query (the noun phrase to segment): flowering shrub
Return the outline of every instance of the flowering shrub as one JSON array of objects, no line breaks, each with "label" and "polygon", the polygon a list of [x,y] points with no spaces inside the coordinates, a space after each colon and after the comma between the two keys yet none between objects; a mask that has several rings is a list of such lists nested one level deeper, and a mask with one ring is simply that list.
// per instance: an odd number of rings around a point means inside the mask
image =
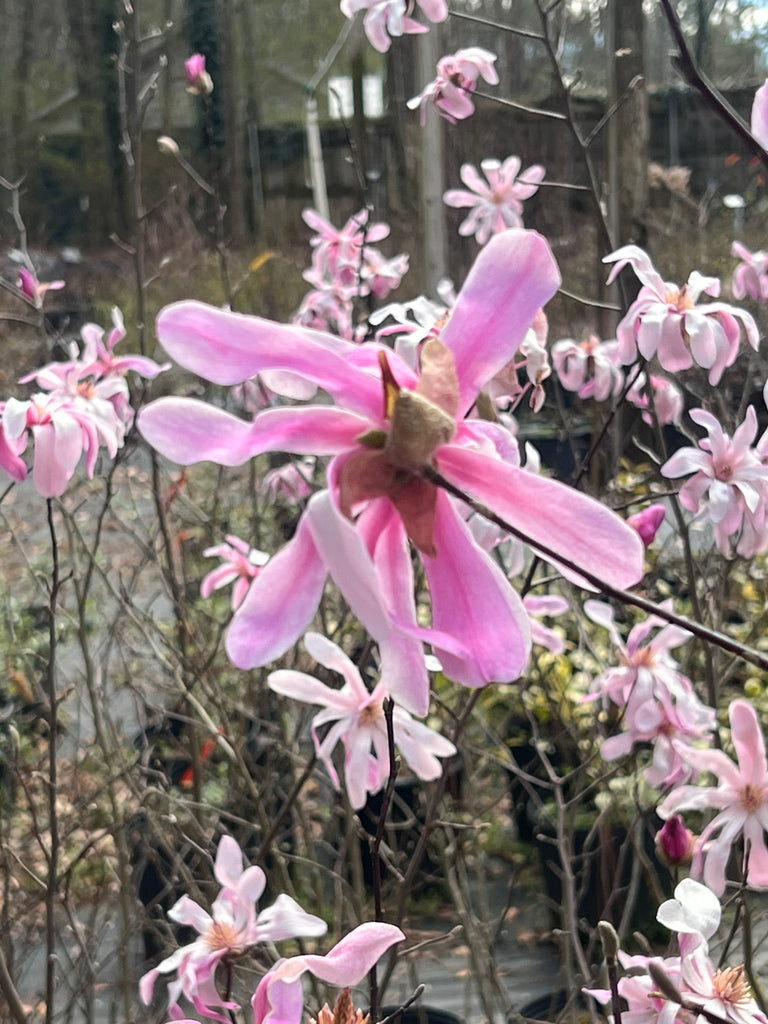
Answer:
[{"label": "flowering shrub", "polygon": [[[467,931],[486,1019],[496,1017],[491,955],[476,924],[466,865],[482,870],[486,830],[548,837],[568,982],[627,1021],[768,1023],[752,960],[752,890],[768,888],[768,771],[764,742],[768,435],[759,428],[768,391],[756,317],[767,296],[765,254],[732,239],[734,304],[720,300],[720,278],[693,269],[683,287],[664,281],[647,252],[631,242],[601,255],[607,287],[629,266],[642,287],[603,339],[590,301],[579,304],[549,239],[523,224],[523,202],[559,186],[529,154],[499,160],[478,153],[444,203],[469,212],[457,230],[481,249],[457,290],[444,280],[434,296],[407,296],[410,255],[377,249],[391,233],[366,196],[346,222],[304,209],[312,265],[302,274],[311,289],[287,323],[242,311],[219,243],[227,302],[172,301],[156,315],[157,342],[186,376],[168,373],[161,394],[150,383],[173,365],[151,359],[140,323],[140,355],[119,355],[127,327],[116,309],[110,334],[88,323],[62,357],[21,378],[31,394],[0,402],[0,463],[10,507],[18,494],[48,527],[50,573],[42,575],[47,633],[17,614],[8,583],[8,676],[27,707],[43,706],[46,727],[33,739],[47,754],[22,787],[39,840],[22,875],[45,899],[48,1005],[55,998],[57,891],[102,842],[117,873],[124,934],[131,932],[131,893],[138,890],[155,925],[138,994],[173,1020],[300,1024],[308,978],[340,990],[334,1008],[313,1009],[320,1024],[359,1024],[382,1013],[377,962],[405,940],[420,867],[430,859]],[[107,798],[104,807],[88,791],[80,806],[94,832],[78,851],[62,850],[63,824],[59,707],[77,688],[86,695]],[[430,105],[459,132],[480,101],[479,84],[499,85],[495,54],[473,44],[439,60],[436,79],[407,104],[425,120]],[[370,43],[381,52],[449,17],[444,0],[341,0],[341,13],[361,19]],[[677,951],[628,953],[636,895],[651,893],[656,922],[677,935]],[[120,686],[140,710],[136,740],[118,757],[107,710]],[[27,260],[9,293],[43,323],[45,290]],[[184,76],[207,118],[213,85],[202,54],[184,64]],[[565,484],[545,448],[556,437],[570,441],[576,470]],[[218,193],[164,136],[163,148],[225,215]],[[64,689],[64,623],[78,639],[77,684]],[[27,1015],[0,949],[0,989],[18,1021]],[[728,902],[738,905],[720,965],[710,951]],[[765,143],[766,87],[755,98],[752,133]],[[611,989],[598,988],[596,934],[601,936]],[[145,256],[144,205],[136,199],[137,253]],[[92,636],[92,610],[111,617],[105,639]],[[446,795],[471,770],[472,799]],[[744,965],[724,967],[741,928]],[[138,308],[145,310],[148,284],[136,259]],[[367,975],[368,996],[351,995]],[[579,451],[576,424],[589,442]]]}]

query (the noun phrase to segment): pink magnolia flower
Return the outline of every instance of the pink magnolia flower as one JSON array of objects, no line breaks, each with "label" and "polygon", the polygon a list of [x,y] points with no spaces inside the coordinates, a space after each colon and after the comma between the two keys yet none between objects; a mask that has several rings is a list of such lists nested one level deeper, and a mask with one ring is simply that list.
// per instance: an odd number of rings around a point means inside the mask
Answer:
[{"label": "pink magnolia flower", "polygon": [[522,202],[534,195],[546,173],[544,167],[535,164],[520,173],[521,162],[518,156],[510,156],[503,163],[495,159],[484,159],[480,166],[487,180],[482,179],[473,165],[465,164],[461,167],[460,177],[469,190],[456,189],[445,191],[443,198],[447,205],[457,208],[472,208],[470,213],[459,227],[459,234],[463,236],[475,235],[476,241],[483,246],[492,235],[509,227],[522,227]]},{"label": "pink magnolia flower", "polygon": [[648,506],[640,512],[628,517],[626,522],[637,531],[647,549],[654,541],[658,531],[666,516],[666,509],[664,505],[658,504],[653,504]]},{"label": "pink magnolia flower", "polygon": [[643,285],[636,299],[617,328],[620,361],[625,364],[636,362],[638,352],[645,360],[657,356],[662,367],[671,372],[688,369],[695,364],[709,370],[709,383],[714,385],[718,383],[725,368],[733,364],[738,353],[740,340],[740,320],[752,348],[758,349],[759,333],[751,314],[720,301],[699,306],[698,301],[702,292],[717,297],[720,291],[719,279],[692,272],[686,285],[680,288],[663,280],[653,266],[647,254],[637,246],[630,245],[621,248],[602,260],[614,264],[608,279],[609,285],[625,265],[630,264]]},{"label": "pink magnolia flower", "polygon": [[[290,670],[280,670],[270,673],[267,682],[273,691],[295,699],[326,707],[313,719],[312,732],[317,757],[324,763],[335,786],[339,789],[339,778],[332,760],[333,751],[340,739],[345,747],[344,770],[345,785],[352,807],[358,809],[365,805],[367,793],[376,793],[385,785],[390,773],[388,739],[383,704],[389,694],[389,682],[384,673],[373,691],[369,693],[357,668],[338,646],[319,634],[307,633],[304,639],[305,646],[313,658],[326,668],[341,675],[345,681],[342,689],[333,689],[306,673]],[[420,779],[429,780],[437,778],[443,770],[439,760],[457,753],[454,744],[422,723],[415,721],[407,711],[395,704],[393,711],[393,727],[396,744],[407,764]],[[318,730],[331,724],[321,741]]]},{"label": "pink magnolia flower", "polygon": [[217,966],[226,958],[236,958],[256,943],[280,941],[289,938],[322,936],[328,928],[322,919],[307,913],[289,896],[281,894],[271,906],[257,915],[254,907],[265,888],[266,878],[261,868],[254,866],[244,869],[242,854],[235,840],[224,835],[219,843],[213,873],[222,888],[209,913],[186,895],[181,897],[167,914],[172,921],[195,928],[199,938],[177,950],[141,978],[139,983],[141,999],[147,1005],[151,1002],[156,981],[160,975],[176,973],[178,977],[168,985],[171,1016],[180,1016],[178,1004],[182,995],[192,1002],[198,1012],[220,1021],[229,1021],[230,1017],[218,1013],[216,1008],[239,1009],[238,1004],[221,997],[215,979]]},{"label": "pink magnolia flower", "polygon": [[38,309],[42,307],[43,302],[46,292],[53,290],[59,290],[65,287],[65,283],[62,279],[46,283],[42,283],[38,282],[34,274],[24,266],[19,269],[19,278],[18,285],[25,297]]},{"label": "pink magnolia flower", "polygon": [[716,545],[726,555],[731,555],[735,541],[737,553],[745,557],[752,557],[768,548],[768,525],[766,521],[766,502],[768,498],[768,465],[764,464],[757,449],[753,447],[757,431],[757,419],[754,407],[749,406],[744,422],[735,431],[732,439],[724,432],[720,423],[711,413],[703,409],[690,410],[691,420],[707,429],[708,437],[699,441],[699,449],[687,446],[676,451],[661,468],[663,475],[673,478],[693,474],[682,486],[679,493],[681,504],[691,512],[701,512],[714,524]]},{"label": "pink magnolia flower", "polygon": [[309,241],[314,250],[313,265],[320,279],[330,278],[339,284],[356,288],[362,249],[387,237],[391,230],[385,223],[368,224],[369,210],[363,209],[348,219],[342,229],[337,229],[314,210],[308,208],[301,213],[305,223],[316,232]]},{"label": "pink magnolia flower", "polygon": [[[423,477],[424,468],[434,466],[451,481],[514,523],[526,536],[618,586],[632,585],[642,576],[643,550],[638,534],[607,509],[581,493],[508,464],[495,447],[493,425],[466,418],[484,384],[512,357],[534,315],[559,285],[559,275],[546,242],[537,234],[513,229],[495,236],[480,254],[439,337],[427,340],[421,351],[420,377],[393,353],[376,344],[354,345],[328,336],[190,302],[168,307],[158,316],[157,332],[168,353],[192,370],[221,384],[233,384],[265,369],[289,369],[315,381],[337,404],[265,410],[250,423],[194,399],[164,398],[144,408],[139,425],[148,442],[183,465],[207,459],[235,466],[264,451],[287,450],[298,454],[334,456],[327,471],[331,501],[324,506],[324,523],[347,524],[363,543],[384,587],[382,592],[397,621],[412,631],[416,625],[409,540],[422,555],[431,596],[432,628],[443,634],[436,651],[451,678],[471,686],[516,678],[527,661],[530,642],[528,618],[518,597],[497,565],[475,544],[463,519],[444,492]],[[229,656],[242,667],[266,664],[298,639],[317,607],[328,567],[337,583],[352,590],[361,584],[332,569],[338,554],[330,543],[322,560],[318,552],[317,528],[302,519],[294,539],[268,564],[252,586],[228,633]],[[399,700],[414,714],[426,713],[427,692]],[[371,573],[358,558],[355,571]],[[309,508],[321,509],[316,495]]]},{"label": "pink magnolia flower", "polygon": [[124,431],[110,404],[104,400],[75,399],[40,393],[25,401],[12,398],[5,403],[2,426],[5,442],[13,450],[24,451],[28,433],[32,434],[35,444],[33,478],[35,488],[42,497],[56,497],[64,492],[84,452],[86,457],[86,466],[89,477],[93,476],[100,445],[104,444],[112,458],[123,443]]},{"label": "pink magnolia flower", "polygon": [[206,598],[214,591],[234,582],[232,597],[232,609],[236,610],[242,603],[252,582],[269,559],[268,553],[252,548],[246,542],[234,535],[227,535],[226,539],[227,543],[210,547],[204,550],[203,557],[217,557],[223,560],[222,565],[208,573],[201,582],[200,592],[202,597]]},{"label": "pink magnolia flower", "polygon": [[[404,0],[341,0],[340,9],[347,18],[352,18],[358,11],[365,10],[364,28],[371,45],[380,52],[386,52],[391,46],[391,37],[399,37],[405,34],[424,33],[429,29],[407,15],[414,5]],[[448,13],[446,0],[418,0],[419,5],[428,19],[435,23],[444,21]]]},{"label": "pink magnolia flower", "polygon": [[[547,346],[548,332],[548,320],[542,308],[536,312],[531,325],[519,347],[515,357],[499,370],[487,384],[485,389],[498,408],[503,409],[510,403],[513,411],[530,387],[529,406],[535,412],[539,412],[543,405],[545,398],[544,383],[552,373]],[[518,373],[525,368],[528,384],[521,383]]]},{"label": "pink magnolia flower", "polygon": [[308,972],[321,981],[339,988],[356,986],[366,975],[386,951],[406,937],[398,927],[386,923],[368,922],[357,927],[343,938],[325,955],[301,955],[279,961],[261,980],[252,999],[253,1024],[301,1024],[303,1011],[302,976]]},{"label": "pink magnolia flower", "polygon": [[523,599],[523,604],[530,617],[530,621],[532,642],[546,648],[554,654],[562,654],[565,650],[565,642],[561,634],[541,622],[540,618],[560,615],[569,610],[568,602],[563,598],[557,595],[538,595],[528,594]]},{"label": "pink magnolia flower", "polygon": [[623,372],[619,369],[618,350],[618,342],[614,340],[602,342],[596,335],[591,335],[579,344],[573,339],[564,339],[555,343],[552,347],[552,360],[560,382],[566,390],[577,393],[581,399],[593,398],[597,401],[604,401],[620,392],[624,381]]},{"label": "pink magnolia flower", "polygon": [[5,409],[6,403],[0,401],[0,468],[16,482],[21,482],[26,479],[28,472],[27,466],[21,456],[26,447],[27,435],[24,431],[16,438],[7,437],[3,423],[3,413]]},{"label": "pink magnolia flower", "polygon": [[392,258],[386,258],[376,247],[364,247],[362,265],[360,269],[361,295],[372,293],[378,299],[384,299],[399,286],[409,266],[409,259],[407,255],[402,253]]},{"label": "pink magnolia flower", "polygon": [[673,626],[664,626],[654,638],[646,642],[652,629],[663,624],[655,615],[632,628],[625,647],[614,622],[612,608],[601,601],[585,601],[584,609],[589,618],[608,629],[620,655],[621,665],[596,676],[587,700],[606,697],[623,710],[620,732],[603,741],[600,755],[608,761],[627,755],[637,743],[650,743],[653,748],[652,761],[643,771],[651,785],[663,787],[676,784],[691,776],[681,748],[701,739],[708,742],[715,725],[715,711],[700,702],[689,679],[680,672],[669,650],[691,638],[685,631]]},{"label": "pink magnolia flower", "polygon": [[210,95],[214,87],[210,74],[206,71],[206,59],[204,55],[196,53],[185,61],[185,72],[188,83],[188,91],[197,95]]},{"label": "pink magnolia flower", "polygon": [[[671,1024],[694,1021],[715,1020],[736,1024],[766,1024],[766,1019],[753,998],[745,977],[744,967],[716,969],[708,954],[708,939],[718,930],[721,914],[719,899],[708,888],[687,877],[675,889],[675,898],[661,904],[656,920],[677,933],[680,956],[662,958],[658,957],[628,956],[619,950],[618,958],[627,974],[618,981],[618,993],[628,1004],[621,1017],[631,1023],[652,1022]],[[652,967],[665,975],[681,997],[682,1003],[663,993],[650,972]],[[610,1003],[611,993],[606,990],[585,990],[605,1004]]]},{"label": "pink magnolia flower", "polygon": [[491,85],[498,84],[499,78],[494,66],[497,56],[479,47],[470,47],[441,58],[437,66],[437,76],[419,95],[407,101],[408,109],[420,108],[421,124],[425,121],[427,104],[432,103],[441,115],[452,123],[467,118],[475,112],[471,96],[477,87],[478,78],[482,78]]},{"label": "pink magnolia flower", "polygon": [[[636,407],[642,410],[642,420],[652,427],[654,421],[654,415],[660,426],[679,423],[684,410],[684,401],[682,393],[676,385],[666,378],[652,374],[647,378],[645,373],[640,373],[627,393],[627,400]],[[654,400],[652,407],[648,393],[648,380],[650,380]]]},{"label": "pink magnolia flower", "polygon": [[273,500],[280,496],[295,504],[312,494],[312,483],[317,461],[315,457],[309,457],[291,461],[268,472],[264,477],[261,483],[261,492]]},{"label": "pink magnolia flower", "polygon": [[748,296],[756,301],[768,301],[768,253],[762,251],[752,252],[739,242],[734,240],[731,249],[732,254],[741,260],[734,273],[732,285],[732,290],[734,298],[741,300]]},{"label": "pink magnolia flower", "polygon": [[696,843],[691,875],[702,879],[718,896],[724,892],[726,883],[726,869],[737,838],[741,836],[745,845],[742,868],[746,870],[746,884],[760,887],[768,886],[768,851],[764,834],[768,826],[768,772],[763,734],[754,708],[746,700],[731,701],[729,712],[732,738],[738,760],[738,766],[721,750],[681,749],[681,756],[699,772],[711,772],[719,778],[718,786],[681,786],[668,795],[659,807],[658,812],[663,819],[681,810],[717,809],[719,813],[705,827]]},{"label": "pink magnolia flower", "polygon": [[756,140],[762,145],[764,149],[768,146],[768,79],[756,92],[753,102],[751,116],[751,131]]}]

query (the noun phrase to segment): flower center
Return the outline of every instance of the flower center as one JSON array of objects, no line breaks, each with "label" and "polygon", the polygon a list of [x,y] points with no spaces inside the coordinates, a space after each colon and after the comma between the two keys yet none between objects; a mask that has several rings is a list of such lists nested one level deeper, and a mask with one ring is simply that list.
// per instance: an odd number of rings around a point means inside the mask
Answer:
[{"label": "flower center", "polygon": [[638,650],[631,659],[631,664],[635,667],[652,667],[655,663],[655,657],[651,647],[645,647]]},{"label": "flower center", "polygon": [[744,976],[744,965],[733,968],[727,968],[716,971],[713,976],[713,989],[718,998],[727,1003],[736,1004],[749,1002],[751,998],[751,990]]},{"label": "flower center", "polygon": [[237,949],[240,943],[240,934],[238,930],[232,923],[219,921],[214,921],[211,926],[205,934],[205,941],[211,950],[217,950],[228,949],[233,950]]},{"label": "flower center", "polygon": [[681,289],[671,289],[665,296],[666,302],[673,307],[679,312],[685,312],[694,308],[695,303],[689,293],[686,284]]},{"label": "flower center", "polygon": [[373,727],[384,719],[383,705],[379,702],[372,702],[360,710],[358,717],[358,721],[361,725]]},{"label": "flower center", "polygon": [[764,805],[765,801],[765,794],[762,787],[747,784],[741,791],[740,798],[742,806],[748,813],[754,813]]}]

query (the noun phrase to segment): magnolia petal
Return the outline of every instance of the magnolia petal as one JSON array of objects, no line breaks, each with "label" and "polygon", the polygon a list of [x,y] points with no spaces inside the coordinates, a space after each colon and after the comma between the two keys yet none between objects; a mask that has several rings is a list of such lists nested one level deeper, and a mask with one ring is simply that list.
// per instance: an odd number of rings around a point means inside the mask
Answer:
[{"label": "magnolia petal", "polygon": [[[585,494],[558,482],[526,472],[479,452],[447,445],[438,450],[438,468],[451,481],[477,498],[522,532],[534,547],[539,543],[569,562],[586,569],[594,576],[614,587],[625,588],[636,584],[644,575],[644,547],[638,534],[614,513]],[[559,570],[569,578],[579,580],[577,574],[558,565]]]},{"label": "magnolia petal", "polygon": [[656,916],[658,921],[667,928],[678,933],[697,933],[707,939],[714,935],[719,926],[721,915],[720,901],[708,887],[691,878],[685,878],[674,889],[674,899],[668,900],[660,905]]},{"label": "magnolia petal", "polygon": [[741,784],[756,787],[762,791],[768,780],[768,770],[766,763],[765,740],[753,705],[743,700],[735,700],[730,704],[729,713],[733,742],[736,750],[742,779]]},{"label": "magnolia petal", "polygon": [[284,370],[294,372],[328,391],[340,405],[369,412],[380,409],[381,384],[379,378],[357,371],[345,358],[354,345],[331,335],[291,325],[282,325],[261,318],[234,313],[194,301],[171,304],[160,311],[156,324],[157,336],[168,354],[178,363],[207,380],[224,385],[238,384],[265,370]]},{"label": "magnolia petal", "polygon": [[286,894],[281,894],[270,907],[259,913],[256,923],[260,941],[270,941],[275,942],[294,937],[316,937],[324,935],[327,930],[327,925],[322,919],[305,911],[294,899]]},{"label": "magnolia petal", "polygon": [[435,651],[449,677],[468,686],[482,686],[492,681],[505,682],[519,677],[528,660],[531,644],[529,619],[520,599],[496,563],[476,545],[469,530],[443,491],[438,493],[435,530],[436,558],[423,557],[432,599],[433,627],[455,637],[467,647],[467,656],[457,656],[434,643]]},{"label": "magnolia petal", "polygon": [[293,539],[270,560],[252,584],[243,602],[235,613],[227,635],[226,648],[231,661],[238,667],[247,669],[267,664],[281,655],[299,639],[317,609],[328,572],[318,554],[306,517],[302,517]]},{"label": "magnolia petal", "polygon": [[329,455],[349,447],[371,424],[354,413],[328,406],[316,408],[283,408],[264,411],[251,423],[209,404],[195,399],[168,397],[153,402],[141,411],[138,422],[139,429],[149,444],[166,457],[184,466],[202,461],[211,461],[224,466],[239,466],[255,455],[274,450],[311,455]]},{"label": "magnolia petal", "polygon": [[562,281],[548,242],[536,232],[512,228],[494,236],[479,254],[467,278],[440,339],[454,354],[461,393],[458,416],[463,416],[474,402],[480,389],[513,357],[538,311],[555,293]]}]

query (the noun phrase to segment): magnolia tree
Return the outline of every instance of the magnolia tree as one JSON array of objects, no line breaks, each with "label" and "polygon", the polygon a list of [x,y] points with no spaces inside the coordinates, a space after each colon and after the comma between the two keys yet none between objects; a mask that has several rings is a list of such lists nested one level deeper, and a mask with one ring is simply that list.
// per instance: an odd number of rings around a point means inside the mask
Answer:
[{"label": "magnolia tree", "polygon": [[[692,267],[685,285],[670,283],[645,250],[629,243],[601,253],[607,285],[628,267],[640,285],[609,338],[599,337],[585,305],[581,337],[559,337],[547,307],[564,282],[548,239],[524,226],[524,202],[551,183],[533,155],[478,155],[444,203],[468,212],[457,230],[476,244],[476,260],[458,289],[406,299],[409,256],[380,250],[390,231],[366,205],[340,228],[307,209],[312,266],[303,274],[311,289],[286,324],[192,298],[163,307],[154,326],[167,363],[140,356],[116,352],[127,331],[116,309],[111,334],[89,323],[63,358],[21,379],[37,390],[0,406],[0,467],[11,482],[35,491],[49,530],[52,571],[47,587],[47,815],[37,837],[45,856],[46,1018],[53,1021],[58,989],[56,919],[71,906],[57,895],[64,877],[63,812],[57,801],[60,609],[68,588],[56,518],[65,525],[84,671],[104,765],[115,756],[98,691],[93,642],[84,623],[94,575],[112,579],[98,552],[126,440],[140,441],[155,524],[145,537],[123,520],[119,525],[160,571],[171,600],[173,625],[161,643],[145,624],[142,636],[173,680],[193,749],[179,771],[146,762],[142,787],[127,769],[108,780],[122,925],[130,931],[132,850],[122,827],[131,806],[166,859],[165,883],[152,896],[162,922],[185,927],[156,950],[136,989],[155,1020],[302,1022],[307,977],[336,990],[333,1010],[314,999],[307,1011],[324,1024],[380,1017],[379,960],[408,941],[408,901],[434,832],[448,830],[434,875],[453,879],[457,844],[443,796],[452,772],[477,760],[478,736],[523,795],[525,827],[548,841],[555,860],[568,1000],[583,998],[618,1021],[767,1022],[753,939],[755,892],[768,887],[768,771],[763,734],[764,553],[768,550],[768,432],[759,434],[768,399],[755,317],[768,296],[767,256],[733,239],[732,302],[721,300],[721,280]],[[497,84],[494,53],[473,45],[439,59],[436,77],[407,105],[460,126],[476,110],[478,83]],[[341,0],[342,15],[361,18],[370,43],[380,52],[448,17],[444,2]],[[553,412],[592,418],[592,445],[570,485],[559,481],[521,430]],[[233,728],[247,680],[257,679],[264,722],[280,722],[284,757],[275,764]],[[406,862],[387,843],[401,777],[431,784],[415,812],[418,838]],[[362,898],[345,873],[366,816],[373,814],[371,899]],[[107,485],[93,536],[81,536],[76,493],[81,463],[90,480],[103,473]],[[228,773],[240,772],[255,820],[202,785],[217,757]],[[757,154],[768,141],[768,84],[755,95],[750,140]],[[13,1020],[30,1020],[3,949],[0,985]],[[350,832],[322,833],[321,794],[335,790]],[[644,948],[633,952],[634,903],[644,888],[654,897]],[[199,54],[185,64],[190,90],[203,104],[216,86]],[[16,295],[39,314],[50,289],[25,266]],[[195,506],[189,469],[164,484],[168,465],[200,469],[211,500]],[[184,808],[184,837],[197,860],[177,856],[163,838]],[[109,591],[121,615],[141,622],[141,608],[123,582]],[[195,515],[206,540],[191,574],[183,550]],[[587,912],[581,896],[609,864],[613,883]],[[209,685],[222,636],[230,691]],[[498,1011],[477,957],[478,984],[487,1017]],[[209,195],[217,196],[165,138],[163,146]],[[190,603],[204,609],[231,585],[202,630]],[[148,293],[142,259],[136,261],[141,322]],[[712,952],[725,913],[729,934],[717,964]],[[222,505],[223,480],[248,485]],[[198,378],[190,398],[173,366]],[[341,893],[340,914],[326,910],[334,886]],[[464,900],[455,910],[475,942]],[[263,794],[291,782],[275,805]],[[612,472],[594,470],[612,448]],[[674,932],[678,947],[655,952]]]}]

